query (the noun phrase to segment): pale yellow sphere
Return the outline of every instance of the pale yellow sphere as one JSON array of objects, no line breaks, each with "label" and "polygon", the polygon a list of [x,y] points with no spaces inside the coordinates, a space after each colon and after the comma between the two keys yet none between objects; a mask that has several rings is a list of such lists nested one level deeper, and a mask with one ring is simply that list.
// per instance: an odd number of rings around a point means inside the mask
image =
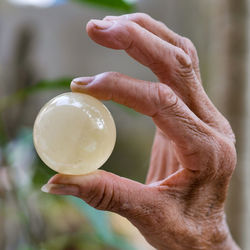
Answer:
[{"label": "pale yellow sphere", "polygon": [[96,170],[104,164],[111,154],[115,145],[116,135],[116,130],[114,121],[109,111],[100,101],[95,98],[85,94],[75,93],[64,93],[50,100],[40,111],[37,117],[34,125],[33,136],[34,144],[38,154],[45,164],[57,172],[65,174],[78,175],[84,174]]}]

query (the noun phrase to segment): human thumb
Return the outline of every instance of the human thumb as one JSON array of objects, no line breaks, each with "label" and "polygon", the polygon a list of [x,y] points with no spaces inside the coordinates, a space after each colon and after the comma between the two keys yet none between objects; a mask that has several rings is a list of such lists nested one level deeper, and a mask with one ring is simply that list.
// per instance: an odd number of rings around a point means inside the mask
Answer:
[{"label": "human thumb", "polygon": [[142,207],[146,197],[148,187],[142,184],[116,175],[102,170],[97,170],[97,171],[84,175],[69,175],[57,174],[50,179],[47,184],[42,187],[42,191],[53,194],[66,195],[72,195],[80,198],[96,209],[110,211],[118,213],[126,217],[130,217],[132,214],[140,212],[140,207]]}]

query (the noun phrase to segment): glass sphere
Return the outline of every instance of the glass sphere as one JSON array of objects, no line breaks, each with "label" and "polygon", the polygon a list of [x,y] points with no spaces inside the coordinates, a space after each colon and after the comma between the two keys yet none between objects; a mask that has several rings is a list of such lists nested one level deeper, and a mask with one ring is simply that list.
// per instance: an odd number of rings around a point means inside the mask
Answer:
[{"label": "glass sphere", "polygon": [[93,97],[85,94],[77,93],[64,93],[50,100],[40,111],[35,121],[33,132],[33,136],[34,144],[38,154],[45,164],[54,170],[60,173],[74,175],[79,175],[88,173],[97,169],[103,165],[112,153],[115,144],[116,136],[116,130],[114,121],[109,111],[100,101]]}]

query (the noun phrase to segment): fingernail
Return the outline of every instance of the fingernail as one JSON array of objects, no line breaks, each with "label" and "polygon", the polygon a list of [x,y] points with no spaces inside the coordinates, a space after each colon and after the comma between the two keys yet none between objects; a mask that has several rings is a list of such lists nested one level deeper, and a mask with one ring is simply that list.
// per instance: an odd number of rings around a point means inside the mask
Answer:
[{"label": "fingernail", "polygon": [[94,19],[90,21],[95,25],[95,26],[97,29],[104,30],[109,28],[115,23],[112,21],[107,21]]},{"label": "fingernail", "polygon": [[41,191],[45,192],[46,193],[56,194],[67,195],[75,195],[75,196],[79,195],[80,191],[78,186],[77,185],[73,185],[57,184],[44,184],[46,185],[42,186]]},{"label": "fingernail", "polygon": [[90,83],[94,80],[95,77],[78,77],[80,78],[76,78],[71,81],[74,83],[80,85],[86,85]]}]

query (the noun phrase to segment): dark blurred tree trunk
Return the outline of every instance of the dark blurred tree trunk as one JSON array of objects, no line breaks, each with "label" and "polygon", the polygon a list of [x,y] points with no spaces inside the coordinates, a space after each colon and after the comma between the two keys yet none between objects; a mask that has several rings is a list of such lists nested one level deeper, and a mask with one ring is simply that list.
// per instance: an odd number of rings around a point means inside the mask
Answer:
[{"label": "dark blurred tree trunk", "polygon": [[[36,78],[37,80],[36,72],[32,63],[30,56],[32,52],[33,41],[35,36],[34,31],[32,24],[26,25],[18,27],[15,36],[15,42],[13,43],[13,47],[10,47],[8,52],[9,56],[5,58],[2,62],[2,71],[0,75],[0,84],[2,85],[0,89],[1,90],[0,97],[13,94],[19,90],[26,87],[30,86],[35,83]],[[0,125],[0,129],[4,130],[5,135],[9,140],[14,137],[22,121],[25,110],[25,100],[17,105],[12,107],[8,107],[4,112],[0,113],[0,118],[3,122]]]},{"label": "dark blurred tree trunk", "polygon": [[229,31],[228,48],[228,61],[227,65],[228,69],[228,98],[226,104],[226,113],[227,113],[236,136],[236,144],[238,155],[238,164],[233,179],[230,191],[228,206],[228,220],[230,224],[232,232],[237,241],[241,243],[242,247],[244,246],[244,235],[246,232],[244,231],[245,215],[245,201],[244,192],[247,187],[243,182],[245,170],[244,158],[245,134],[244,127],[246,120],[246,104],[245,95],[247,88],[247,74],[246,70],[247,58],[247,0],[228,0],[229,9],[230,27]]},{"label": "dark blurred tree trunk", "polygon": [[246,67],[247,79],[247,88],[245,98],[246,96],[246,112],[245,131],[246,135],[245,139],[244,160],[244,179],[243,177],[244,185],[244,205],[245,209],[244,214],[245,215],[243,228],[244,236],[244,249],[250,249],[250,229],[249,225],[250,217],[250,166],[250,0],[248,0],[248,5],[247,11],[248,9],[247,18],[248,16],[247,24],[247,49],[248,47],[247,56],[247,63]]},{"label": "dark blurred tree trunk", "polygon": [[212,86],[211,90],[214,101],[229,120],[235,133],[237,142],[236,145],[238,156],[238,164],[231,183],[227,205],[227,219],[234,238],[243,249],[250,249],[246,242],[246,235],[250,236],[250,231],[246,232],[246,197],[245,192],[248,188],[244,181],[244,175],[246,175],[247,167],[245,160],[246,146],[246,134],[245,127],[247,115],[246,93],[247,89],[247,33],[248,29],[247,24],[247,0],[224,0],[222,1],[213,1],[213,14],[214,18],[212,27],[213,33],[211,40],[213,44],[212,49],[213,53],[211,59],[213,63],[211,70],[213,76],[210,80]]}]

